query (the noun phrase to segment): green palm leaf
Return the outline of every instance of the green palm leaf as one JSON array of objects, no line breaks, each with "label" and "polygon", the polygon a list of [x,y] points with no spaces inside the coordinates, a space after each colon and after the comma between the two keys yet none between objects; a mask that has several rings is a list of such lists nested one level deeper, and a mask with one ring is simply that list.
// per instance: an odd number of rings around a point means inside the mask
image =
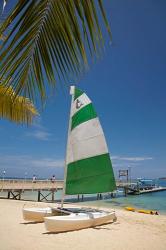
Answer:
[{"label": "green palm leaf", "polygon": [[38,114],[35,108],[31,102],[30,103],[29,99],[19,96],[16,97],[16,96],[12,88],[7,88],[3,86],[0,83],[0,118],[5,118],[17,123],[22,123],[31,124],[33,120],[34,117]]},{"label": "green palm leaf", "polygon": [[102,34],[98,18],[99,9],[109,34],[111,34],[110,29],[104,11],[102,0],[27,0],[19,0],[17,4],[6,20],[5,20],[0,28],[0,33],[4,34],[11,24],[13,25],[11,30],[2,45],[0,52],[0,72],[1,78],[6,80],[2,82],[7,86],[10,85],[11,79],[13,88],[17,95],[21,93],[33,100],[39,95],[43,101],[45,99],[48,87],[54,87],[58,79],[66,83],[69,79],[69,75],[77,76],[84,71],[87,65],[87,54],[89,53],[93,56],[99,53],[103,43]]}]

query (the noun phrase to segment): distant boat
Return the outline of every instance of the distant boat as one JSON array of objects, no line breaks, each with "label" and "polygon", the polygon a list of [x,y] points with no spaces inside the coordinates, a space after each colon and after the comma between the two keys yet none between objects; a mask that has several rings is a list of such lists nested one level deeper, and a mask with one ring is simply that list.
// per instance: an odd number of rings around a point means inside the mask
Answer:
[{"label": "distant boat", "polygon": [[[70,231],[104,224],[117,219],[114,211],[109,212],[93,209],[63,208],[64,195],[104,193],[112,192],[116,189],[116,185],[114,175],[110,158],[103,131],[96,113],[90,99],[88,97],[84,92],[72,86],[71,89],[72,98],[70,116],[68,134],[65,167],[65,173],[62,203],[60,208],[47,208],[44,210],[40,209],[40,210],[28,208],[23,209],[23,214],[25,219],[30,217],[41,221],[44,219],[47,231],[56,232]],[[62,216],[51,216],[58,213]]]},{"label": "distant boat", "polygon": [[160,177],[159,180],[166,180],[166,177]]},{"label": "distant boat", "polygon": [[136,185],[131,188],[130,186],[128,189],[128,194],[134,195],[138,195],[142,194],[155,192],[164,191],[166,190],[166,187],[162,187],[155,184],[155,180],[149,179],[145,179],[139,178],[136,180],[138,180]]}]

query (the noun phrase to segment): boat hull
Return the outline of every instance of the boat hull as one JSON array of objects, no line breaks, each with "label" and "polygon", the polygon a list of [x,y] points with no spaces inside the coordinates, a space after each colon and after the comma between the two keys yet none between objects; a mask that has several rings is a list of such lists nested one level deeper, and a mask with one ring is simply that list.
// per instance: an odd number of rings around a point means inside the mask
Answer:
[{"label": "boat hull", "polygon": [[59,208],[49,207],[42,208],[36,207],[26,208],[24,207],[22,211],[23,213],[23,219],[27,221],[40,222],[44,222],[44,217],[55,216],[68,215],[72,213],[72,211],[77,211],[78,208],[70,208],[67,210]]},{"label": "boat hull", "polygon": [[39,208],[33,207],[31,208],[23,208],[22,213],[23,211],[23,219],[27,221],[40,222],[44,222],[44,217],[47,216],[47,217],[49,216],[53,216],[55,214],[50,207],[43,208]]},{"label": "boat hull", "polygon": [[50,232],[54,232],[56,233],[70,231],[78,230],[86,228],[93,227],[101,225],[115,221],[117,219],[114,211],[112,212],[99,212],[71,213],[70,215],[60,216],[56,216],[46,217],[44,218],[46,230]]}]

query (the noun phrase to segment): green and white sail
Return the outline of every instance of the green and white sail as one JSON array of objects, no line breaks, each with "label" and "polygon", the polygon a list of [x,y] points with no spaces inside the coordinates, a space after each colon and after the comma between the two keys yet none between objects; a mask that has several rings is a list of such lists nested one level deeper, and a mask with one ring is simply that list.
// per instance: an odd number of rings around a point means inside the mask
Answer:
[{"label": "green and white sail", "polygon": [[82,91],[72,86],[71,89],[72,99],[69,130],[68,137],[66,160],[66,173],[65,194],[87,194],[109,192],[113,191],[116,188],[113,170],[108,150],[103,131],[101,126],[96,112],[89,97]]}]

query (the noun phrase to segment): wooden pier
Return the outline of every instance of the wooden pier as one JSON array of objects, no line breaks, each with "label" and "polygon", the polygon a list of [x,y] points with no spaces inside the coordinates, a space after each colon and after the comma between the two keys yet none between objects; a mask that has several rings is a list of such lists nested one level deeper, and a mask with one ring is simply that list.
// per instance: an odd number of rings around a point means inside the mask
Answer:
[{"label": "wooden pier", "polygon": [[[20,200],[23,193],[27,191],[37,191],[37,200],[40,201],[51,201],[51,202],[55,201],[56,192],[63,189],[63,180],[58,180],[54,181],[48,180],[36,180],[34,183],[32,180],[18,179],[1,179],[0,182],[0,192],[7,192],[7,197],[5,198],[11,199],[15,199]],[[117,181],[116,183],[117,189],[121,188],[122,189],[125,196],[129,194],[134,194],[132,195],[140,194],[149,193],[166,190],[166,187],[158,187],[147,190],[143,190],[139,189],[136,185],[136,183],[132,183],[124,182]],[[83,201],[84,199],[84,195],[78,195],[80,194],[77,195],[78,201]],[[111,198],[115,198],[116,196],[116,191],[112,193],[111,194],[110,192]],[[102,199],[102,194],[97,194],[97,200]],[[47,193],[44,191],[48,191]],[[135,186],[135,188],[132,187]]]},{"label": "wooden pier", "polygon": [[[11,199],[20,200],[24,192],[29,191],[37,191],[37,201],[51,201],[51,202],[55,201],[56,192],[63,189],[63,180],[58,180],[54,181],[48,180],[36,180],[34,183],[32,180],[28,180],[22,179],[23,180],[17,179],[1,179],[0,182],[0,192],[7,192],[7,194],[6,198]],[[79,195],[78,193],[77,197],[78,201],[83,201],[84,199],[84,195]],[[102,194],[97,194],[96,200],[102,199]],[[114,192],[110,194],[112,198],[116,197],[116,192]],[[47,195],[45,191],[49,191],[47,193]],[[119,185],[118,182],[117,185]]]},{"label": "wooden pier", "polygon": [[[4,179],[6,180],[0,180],[0,191],[3,192],[7,192],[7,198],[10,199],[21,199],[21,195],[26,191],[36,191],[38,192],[38,196],[37,200],[40,201],[49,201],[48,198],[49,197],[51,196],[51,201],[54,201],[55,194],[58,190],[62,190],[63,188],[63,181],[59,180],[55,181],[47,180],[37,180],[34,182],[30,180],[8,179]],[[48,191],[48,193],[46,195],[44,191]]]}]

